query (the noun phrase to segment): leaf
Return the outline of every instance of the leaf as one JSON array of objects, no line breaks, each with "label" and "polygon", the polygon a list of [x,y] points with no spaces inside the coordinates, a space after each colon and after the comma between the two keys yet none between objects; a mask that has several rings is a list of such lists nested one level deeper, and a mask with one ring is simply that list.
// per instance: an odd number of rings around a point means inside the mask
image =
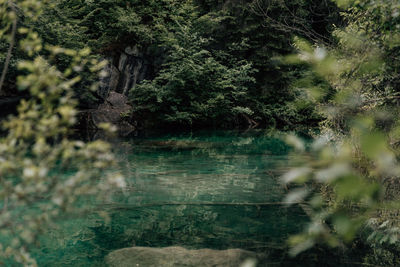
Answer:
[{"label": "leaf", "polygon": [[361,148],[362,150],[369,158],[374,159],[378,158],[383,153],[388,151],[387,142],[386,138],[383,134],[379,132],[374,132],[376,133],[364,134],[361,138]]},{"label": "leaf", "polygon": [[289,194],[287,194],[284,200],[285,204],[289,206],[297,203],[303,202],[304,198],[308,196],[309,192],[310,191],[305,188],[302,188],[291,191]]},{"label": "leaf", "polygon": [[292,146],[298,151],[305,151],[305,145],[303,141],[301,139],[294,135],[288,135],[285,140],[288,144]]},{"label": "leaf", "polygon": [[288,184],[288,183],[297,182],[303,182],[311,172],[312,171],[310,168],[306,167],[302,167],[300,168],[296,168],[291,170],[283,175],[282,178],[283,183]]},{"label": "leaf", "polygon": [[325,183],[329,183],[338,178],[346,175],[350,173],[351,171],[349,164],[345,163],[338,163],[334,164],[328,168],[316,172],[315,177],[317,181]]},{"label": "leaf", "polygon": [[309,249],[315,245],[315,241],[314,241],[310,238],[304,235],[296,235],[298,236],[293,236],[289,239],[290,245],[291,243],[291,248],[289,252],[290,256],[294,257],[303,252]]}]

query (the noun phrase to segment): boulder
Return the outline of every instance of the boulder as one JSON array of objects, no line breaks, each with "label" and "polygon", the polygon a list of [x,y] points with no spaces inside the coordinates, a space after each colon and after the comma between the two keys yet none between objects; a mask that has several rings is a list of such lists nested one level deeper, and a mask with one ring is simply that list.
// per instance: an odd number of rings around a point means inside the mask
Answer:
[{"label": "boulder", "polygon": [[115,109],[120,109],[122,113],[123,112],[130,112],[132,108],[128,103],[129,100],[128,100],[127,96],[124,95],[119,93],[114,92],[110,92],[108,97],[106,100],[106,104]]},{"label": "boulder", "polygon": [[90,128],[99,129],[102,123],[109,123],[117,126],[118,132],[120,136],[126,136],[136,130],[136,126],[128,120],[130,117],[132,111],[132,107],[128,103],[128,98],[124,95],[114,92],[110,92],[105,102],[96,109],[90,110],[85,111],[83,118],[86,118],[87,122],[86,123],[93,126]]},{"label": "boulder", "polygon": [[217,250],[208,249],[190,250],[180,247],[150,248],[152,247],[134,247],[117,250],[106,256],[106,263],[111,267],[129,267],[133,266],[148,267],[157,267],[161,266],[166,267],[196,267],[200,266],[205,267],[255,267],[257,262],[257,257],[256,253],[239,249]]}]

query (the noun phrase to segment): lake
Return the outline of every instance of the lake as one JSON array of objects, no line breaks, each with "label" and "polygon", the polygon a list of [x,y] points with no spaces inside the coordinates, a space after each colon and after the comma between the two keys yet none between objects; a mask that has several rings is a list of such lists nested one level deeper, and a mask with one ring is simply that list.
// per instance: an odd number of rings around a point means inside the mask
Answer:
[{"label": "lake", "polygon": [[93,203],[93,210],[82,218],[65,220],[58,229],[55,229],[42,238],[42,248],[34,253],[38,260],[39,266],[102,266],[104,256],[116,249],[134,246],[159,247],[172,246],[181,246],[192,249],[203,248],[219,249],[238,248],[264,253],[270,258],[270,265],[281,266],[285,265],[292,266],[300,263],[288,257],[286,252],[288,235],[300,232],[308,217],[298,205],[288,207],[281,202],[288,191],[280,181],[280,177],[293,163],[289,148],[278,134],[268,134],[264,132],[235,132],[231,131],[145,137],[121,140],[115,144],[121,170],[127,178],[127,186],[124,190],[114,192],[106,203]]}]

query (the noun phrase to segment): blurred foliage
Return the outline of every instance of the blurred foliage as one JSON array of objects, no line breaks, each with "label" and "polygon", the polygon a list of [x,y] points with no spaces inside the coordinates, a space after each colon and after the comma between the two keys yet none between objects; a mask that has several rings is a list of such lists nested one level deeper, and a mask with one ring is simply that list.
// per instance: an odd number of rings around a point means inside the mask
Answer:
[{"label": "blurred foliage", "polygon": [[[93,197],[98,198],[115,186],[124,187],[124,179],[119,173],[105,173],[107,169],[116,164],[109,144],[100,141],[86,143],[69,139],[70,127],[76,123],[76,102],[73,98],[73,86],[81,80],[80,73],[86,68],[93,72],[98,72],[105,64],[89,58],[90,51],[87,47],[80,50],[67,49],[43,43],[35,28],[22,26],[18,27],[20,49],[26,53],[28,59],[18,61],[19,75],[17,81],[18,90],[28,90],[31,97],[27,100],[22,100],[18,107],[18,113],[4,121],[3,125],[6,135],[0,139],[0,258],[3,265],[14,266],[17,262],[26,266],[36,266],[36,261],[30,255],[29,251],[36,246],[40,246],[39,237],[51,228],[57,228],[57,222],[71,216],[80,216],[86,209],[85,201]],[[36,23],[46,1],[25,0],[16,2],[10,1],[0,1],[0,10],[2,15],[0,37],[7,41],[13,38],[9,28],[9,21],[15,18],[17,12],[32,22]],[[59,56],[69,57],[71,65],[61,70],[55,67]]]},{"label": "blurred foliage", "polygon": [[365,258],[365,262],[382,265],[399,265],[399,258],[395,257],[398,246],[398,215],[392,216],[399,208],[398,193],[390,193],[399,183],[400,170],[398,144],[399,140],[398,73],[399,39],[400,22],[398,16],[400,7],[397,1],[337,1],[339,6],[348,8],[342,13],[346,20],[347,26],[343,28],[337,28],[333,33],[337,45],[328,48],[321,45],[313,46],[303,39],[297,37],[296,44],[299,53],[286,59],[290,63],[308,63],[319,78],[318,82],[306,76],[300,82],[326,119],[321,125],[321,134],[309,148],[298,138],[291,136],[288,140],[298,152],[308,154],[315,160],[304,163],[302,167],[291,170],[282,177],[284,181],[295,185],[296,189],[286,197],[290,199],[308,203],[305,209],[309,212],[312,220],[304,233],[291,238],[292,253],[297,254],[319,243],[326,243],[332,246],[350,246],[355,239],[361,239],[371,246],[373,252]]}]

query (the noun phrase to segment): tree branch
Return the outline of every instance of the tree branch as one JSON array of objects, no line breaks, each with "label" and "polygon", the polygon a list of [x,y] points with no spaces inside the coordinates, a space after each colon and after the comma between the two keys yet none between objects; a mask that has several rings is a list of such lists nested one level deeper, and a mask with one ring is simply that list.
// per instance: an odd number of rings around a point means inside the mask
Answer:
[{"label": "tree branch", "polygon": [[9,48],[7,54],[2,73],[0,80],[0,96],[2,93],[2,89],[10,61],[12,55],[12,51],[15,43],[15,38],[17,27],[17,17],[15,7],[11,2],[10,6],[12,10],[15,13],[15,17],[12,23],[11,39]]}]

